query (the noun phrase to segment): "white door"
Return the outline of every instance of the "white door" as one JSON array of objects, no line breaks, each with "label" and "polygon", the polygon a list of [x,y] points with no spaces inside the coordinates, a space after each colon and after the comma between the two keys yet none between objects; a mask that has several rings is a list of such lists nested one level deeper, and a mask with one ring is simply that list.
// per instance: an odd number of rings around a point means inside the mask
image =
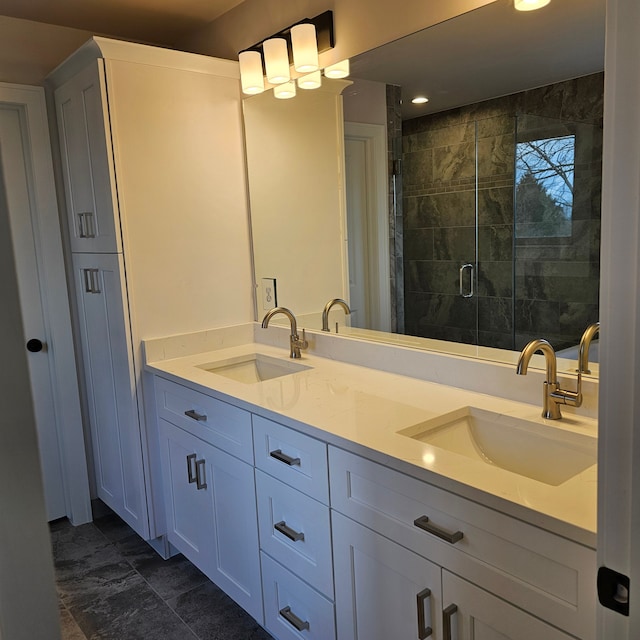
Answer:
[{"label": "white door", "polygon": [[39,88],[0,83],[0,207],[4,207],[10,222],[20,297],[21,312],[26,340],[33,339],[42,342],[42,349],[28,352],[28,358],[47,513],[49,520],[67,515],[75,525],[91,521],[89,488],[66,284],[58,219],[43,91]]},{"label": "white door", "polygon": [[66,515],[65,496],[53,393],[47,350],[48,335],[41,298],[47,292],[41,291],[33,229],[30,189],[28,172],[28,159],[25,155],[23,145],[23,128],[21,124],[21,111],[15,106],[1,106],[0,111],[0,206],[8,209],[16,261],[22,318],[25,335],[31,346],[28,361],[38,436],[40,457],[48,519],[52,520]]},{"label": "white door", "polygon": [[390,332],[391,326],[389,231],[387,196],[386,141],[385,126],[356,123],[345,123],[345,178],[346,184],[348,245],[350,322],[352,326]]}]

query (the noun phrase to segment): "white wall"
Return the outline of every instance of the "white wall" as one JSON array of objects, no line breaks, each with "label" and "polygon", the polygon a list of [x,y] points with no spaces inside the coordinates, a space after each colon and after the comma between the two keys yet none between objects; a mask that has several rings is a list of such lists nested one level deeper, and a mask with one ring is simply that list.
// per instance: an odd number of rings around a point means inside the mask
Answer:
[{"label": "white wall", "polygon": [[24,337],[19,309],[17,285],[11,237],[3,187],[0,175],[0,298],[2,305],[0,321],[0,503],[2,510],[0,521],[0,635],[8,640],[56,640],[59,636],[59,614],[53,578],[53,569],[39,463],[35,422],[31,399]]}]

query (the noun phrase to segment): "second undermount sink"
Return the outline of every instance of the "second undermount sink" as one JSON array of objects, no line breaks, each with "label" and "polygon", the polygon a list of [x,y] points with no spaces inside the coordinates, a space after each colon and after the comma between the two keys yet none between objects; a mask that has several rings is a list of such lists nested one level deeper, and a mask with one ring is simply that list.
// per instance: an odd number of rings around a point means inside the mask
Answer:
[{"label": "second undermount sink", "polygon": [[595,464],[597,460],[597,441],[595,437],[554,427],[540,423],[488,411],[473,407],[465,407],[402,430],[397,433],[439,448],[554,486],[561,484]]},{"label": "second undermount sink", "polygon": [[253,353],[197,366],[208,372],[226,377],[235,381],[248,384],[260,382],[288,375],[309,369],[310,367],[299,363],[282,360],[261,354]]}]

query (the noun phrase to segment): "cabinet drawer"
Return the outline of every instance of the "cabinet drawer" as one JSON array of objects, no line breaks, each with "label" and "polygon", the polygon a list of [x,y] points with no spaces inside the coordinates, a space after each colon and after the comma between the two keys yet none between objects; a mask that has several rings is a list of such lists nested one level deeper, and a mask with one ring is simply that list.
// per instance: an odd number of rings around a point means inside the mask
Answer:
[{"label": "cabinet drawer", "polygon": [[321,503],[256,469],[256,483],[260,545],[262,549],[292,572],[333,600],[333,582],[329,508]]},{"label": "cabinet drawer", "polygon": [[159,416],[246,462],[253,464],[251,416],[248,412],[157,376],[155,382],[157,411]]},{"label": "cabinet drawer", "polygon": [[261,551],[264,608],[265,614],[265,628],[280,640],[335,640],[334,604],[313,589]]},{"label": "cabinet drawer", "polygon": [[[332,507],[348,516],[406,547],[504,598],[548,622],[584,639],[593,638],[595,626],[595,551],[406,475],[331,446],[329,450]],[[413,522],[421,518],[420,527]]]},{"label": "cabinet drawer", "polygon": [[327,445],[306,435],[272,421],[253,415],[255,462],[256,467],[323,503],[328,504],[329,494],[328,490]]}]

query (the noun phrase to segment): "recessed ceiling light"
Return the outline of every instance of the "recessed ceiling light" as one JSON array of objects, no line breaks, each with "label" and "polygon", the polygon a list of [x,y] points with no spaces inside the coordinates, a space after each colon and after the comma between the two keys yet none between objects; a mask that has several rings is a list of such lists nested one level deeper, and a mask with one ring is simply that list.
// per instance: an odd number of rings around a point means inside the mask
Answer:
[{"label": "recessed ceiling light", "polygon": [[549,4],[551,0],[514,0],[514,5],[516,10],[523,11],[529,11],[538,9],[543,7]]},{"label": "recessed ceiling light", "polygon": [[427,97],[423,96],[417,96],[412,99],[412,103],[417,104],[423,104],[428,102],[429,100]]}]

